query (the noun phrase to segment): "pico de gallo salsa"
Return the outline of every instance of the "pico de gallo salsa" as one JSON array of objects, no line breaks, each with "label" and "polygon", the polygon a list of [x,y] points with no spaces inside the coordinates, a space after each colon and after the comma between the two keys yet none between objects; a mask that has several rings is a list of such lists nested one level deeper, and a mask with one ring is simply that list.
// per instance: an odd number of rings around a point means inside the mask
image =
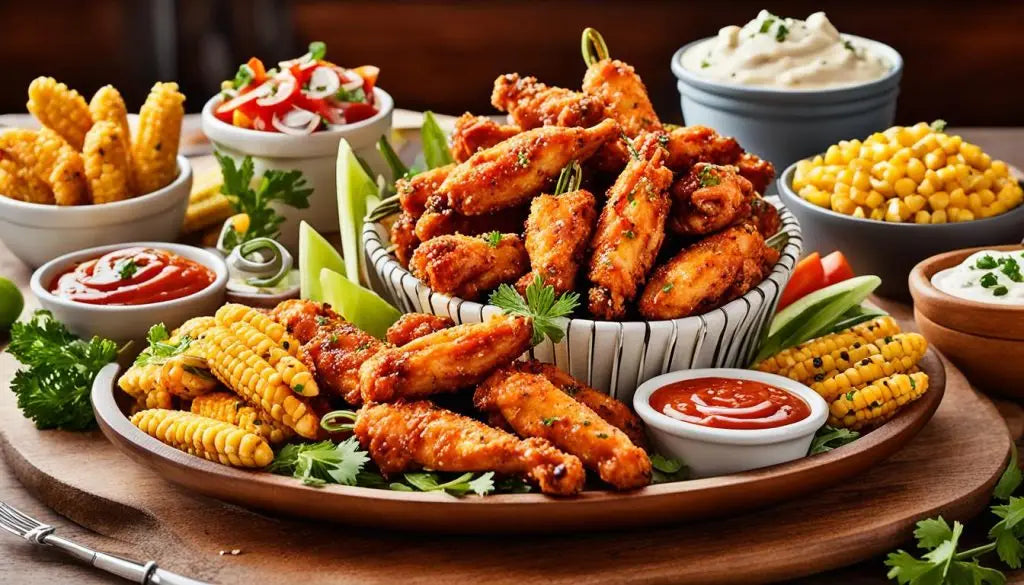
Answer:
[{"label": "pico de gallo salsa", "polygon": [[374,88],[379,74],[379,67],[368,65],[348,69],[325,60],[326,45],[318,41],[310,44],[307,53],[295,59],[281,62],[269,69],[256,57],[241,65],[235,77],[222,83],[222,101],[214,110],[214,116],[226,123],[243,128],[294,135],[306,135],[336,126],[354,123],[374,116],[379,110],[374,94]]},{"label": "pico de gallo salsa", "polygon": [[650,404],[657,411],[681,421],[708,427],[732,429],[760,429],[781,427],[807,418],[811,413],[809,405],[800,397],[792,393],[758,381],[727,378],[710,377],[685,380],[669,384],[655,391],[650,398]]},{"label": "pico de gallo salsa", "polygon": [[141,247],[131,247],[107,253],[102,256],[70,267],[54,279],[49,288],[52,294],[62,298],[82,303],[104,305],[139,305],[156,303],[185,297],[207,288],[215,281],[215,273],[205,266],[176,254],[163,250]]}]

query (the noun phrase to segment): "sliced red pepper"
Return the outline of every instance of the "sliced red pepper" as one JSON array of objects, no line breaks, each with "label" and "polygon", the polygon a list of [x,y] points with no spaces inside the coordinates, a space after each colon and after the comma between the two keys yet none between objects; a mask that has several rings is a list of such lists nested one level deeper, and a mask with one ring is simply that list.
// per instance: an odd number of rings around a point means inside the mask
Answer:
[{"label": "sliced red pepper", "polygon": [[266,79],[266,71],[264,65],[261,60],[255,57],[253,57],[248,60],[247,64],[253,74],[253,81],[250,83],[257,85],[262,84]]},{"label": "sliced red pepper", "polygon": [[791,277],[779,300],[777,310],[781,310],[795,301],[809,294],[826,286],[825,275],[819,253],[814,252],[799,262],[794,269]]},{"label": "sliced red pepper", "polygon": [[821,258],[826,285],[831,285],[854,277],[855,273],[842,252],[837,250]]}]

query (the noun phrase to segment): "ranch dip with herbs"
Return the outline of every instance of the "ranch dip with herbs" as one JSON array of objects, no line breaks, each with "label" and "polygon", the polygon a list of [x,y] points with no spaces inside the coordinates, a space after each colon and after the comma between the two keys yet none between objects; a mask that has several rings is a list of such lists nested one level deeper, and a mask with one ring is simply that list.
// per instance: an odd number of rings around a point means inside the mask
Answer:
[{"label": "ranch dip with herbs", "polygon": [[931,283],[939,290],[959,298],[986,303],[1024,306],[1024,277],[1022,271],[1024,264],[1024,251],[1018,250],[1006,252],[991,250],[983,250],[973,254],[957,266],[940,271],[932,276]]},{"label": "ranch dip with herbs", "polygon": [[822,12],[813,13],[804,21],[779,17],[763,9],[755,19],[742,26],[728,26],[721,29],[717,36],[693,47],[684,53],[681,59],[683,67],[710,80],[740,85],[793,90],[831,88],[868,82],[882,78],[891,70],[893,65],[861,44],[858,40],[843,37]]}]

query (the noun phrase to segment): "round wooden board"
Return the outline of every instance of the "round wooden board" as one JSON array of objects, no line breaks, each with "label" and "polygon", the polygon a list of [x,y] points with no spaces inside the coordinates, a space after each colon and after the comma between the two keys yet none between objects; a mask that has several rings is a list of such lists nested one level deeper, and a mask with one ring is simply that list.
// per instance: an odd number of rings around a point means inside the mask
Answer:
[{"label": "round wooden board", "polygon": [[928,352],[920,365],[930,378],[930,390],[886,424],[853,443],[831,452],[783,464],[733,475],[657,485],[630,492],[586,491],[574,498],[555,498],[535,493],[456,498],[443,493],[404,492],[334,485],[317,488],[307,487],[289,477],[228,467],[173,449],[133,427],[124,413],[128,403],[116,387],[117,365],[107,366],[97,377],[92,394],[93,407],[102,432],[124,453],[169,481],[214,498],[267,511],[366,526],[436,533],[493,534],[528,532],[563,532],[583,530],[628,528],[685,522],[712,517],[734,516],[742,512],[794,499],[855,477],[897,451],[924,427],[941,402],[945,387],[945,371],[935,352]]}]

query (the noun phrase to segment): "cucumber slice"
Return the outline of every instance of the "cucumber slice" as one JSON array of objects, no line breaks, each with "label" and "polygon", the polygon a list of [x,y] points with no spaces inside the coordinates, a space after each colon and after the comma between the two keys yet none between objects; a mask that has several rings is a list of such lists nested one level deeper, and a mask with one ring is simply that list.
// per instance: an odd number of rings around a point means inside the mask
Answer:
[{"label": "cucumber slice", "polygon": [[346,140],[342,139],[339,144],[336,173],[338,207],[342,252],[345,268],[344,275],[357,284],[361,279],[362,254],[361,235],[364,219],[370,206],[379,201],[378,188],[376,183],[365,171]]},{"label": "cucumber slice", "polygon": [[324,300],[320,279],[321,270],[325,268],[341,273],[347,272],[342,256],[333,245],[306,222],[302,221],[299,227],[299,274],[300,294],[301,298],[319,302]]},{"label": "cucumber slice", "polygon": [[386,330],[403,314],[375,293],[353,282],[334,270],[322,268],[319,277],[324,302],[330,303],[336,312],[357,327],[380,339],[384,339]]}]

